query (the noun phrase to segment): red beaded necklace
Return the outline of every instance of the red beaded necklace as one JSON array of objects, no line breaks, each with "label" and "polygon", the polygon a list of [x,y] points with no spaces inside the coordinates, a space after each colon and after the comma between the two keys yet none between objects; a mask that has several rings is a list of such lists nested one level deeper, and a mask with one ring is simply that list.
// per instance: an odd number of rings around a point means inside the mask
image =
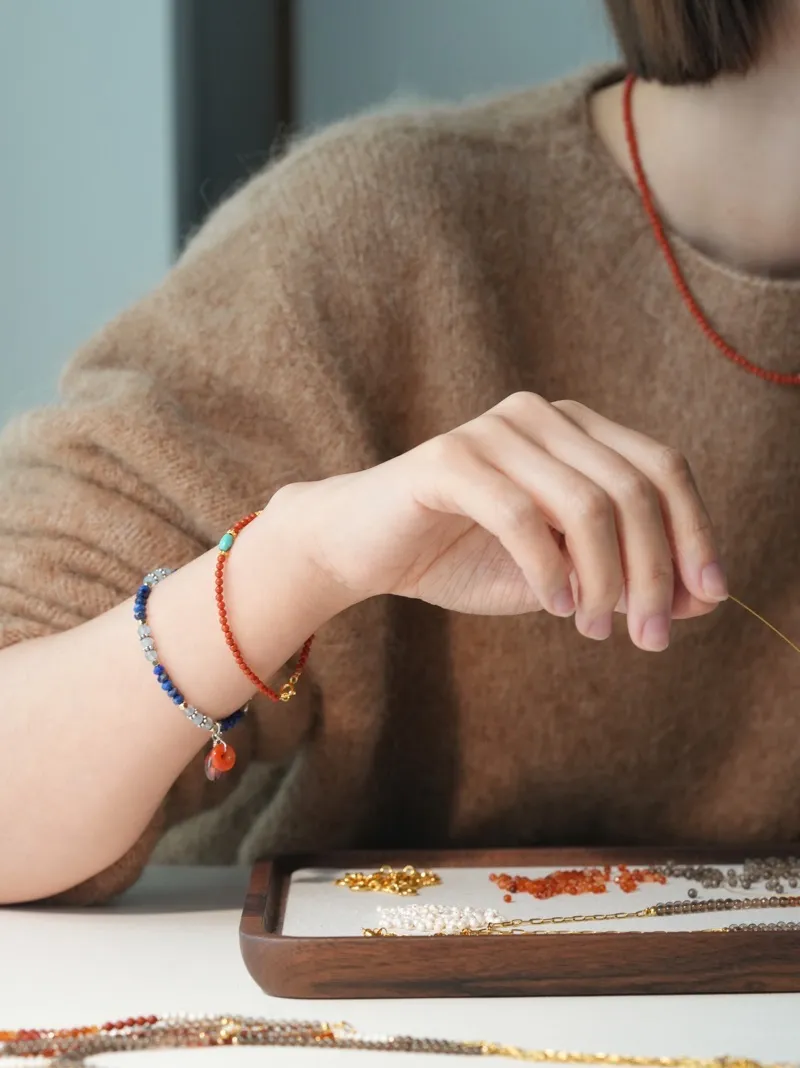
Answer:
[{"label": "red beaded necklace", "polygon": [[787,386],[800,386],[800,373],[784,373],[768,370],[752,362],[725,341],[708,321],[690,290],[675,256],[656,208],[642,164],[632,110],[632,93],[637,78],[630,74],[625,81],[623,96],[623,113],[626,137],[636,180],[644,208],[652,227],[657,242],[663,254],[678,291],[691,314],[706,337],[726,358],[749,373],[771,383]]}]

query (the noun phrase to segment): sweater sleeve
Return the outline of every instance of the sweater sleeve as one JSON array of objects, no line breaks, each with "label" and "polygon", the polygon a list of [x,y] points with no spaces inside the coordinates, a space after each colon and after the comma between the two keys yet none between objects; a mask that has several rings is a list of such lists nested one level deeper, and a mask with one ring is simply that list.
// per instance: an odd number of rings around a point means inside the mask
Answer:
[{"label": "sweater sleeve", "polygon": [[[323,477],[375,462],[379,455],[365,413],[381,388],[377,369],[388,301],[396,299],[396,265],[390,268],[393,241],[408,241],[400,190],[398,141],[377,122],[370,121],[297,147],[287,158],[250,182],[211,218],[172,273],[156,291],[110,324],[71,361],[63,375],[58,403],[15,419],[0,437],[0,647],[65,630],[103,613],[130,596],[145,573],[155,566],[180,567],[213,545],[221,530],[290,481]],[[173,788],[181,798],[169,798],[130,853],[64,898],[77,903],[105,900],[136,880],[171,813],[185,817],[215,801],[197,783],[192,765]]]}]

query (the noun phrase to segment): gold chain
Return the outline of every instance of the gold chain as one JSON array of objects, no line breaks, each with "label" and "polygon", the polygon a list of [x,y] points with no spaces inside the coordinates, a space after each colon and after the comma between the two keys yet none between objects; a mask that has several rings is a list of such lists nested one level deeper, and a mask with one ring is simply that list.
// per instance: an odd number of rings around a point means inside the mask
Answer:
[{"label": "gold chain", "polygon": [[464,934],[487,934],[507,932],[529,927],[535,928],[544,926],[591,923],[646,918],[745,910],[800,907],[800,897],[791,895],[754,898],[733,898],[666,902],[634,911],[557,917],[538,917],[497,921],[476,930],[464,930]]},{"label": "gold chain", "polygon": [[[800,924],[772,925],[767,923],[758,925],[732,925],[720,927],[691,929],[691,934],[726,934],[749,933],[753,931],[788,932],[800,932]],[[499,932],[477,931],[470,929],[465,929],[457,933],[463,936],[493,933],[499,935],[523,934],[527,937],[561,937],[567,935],[586,937],[608,934],[610,932],[597,930],[567,930],[505,931]],[[362,928],[362,935],[366,937],[403,937],[396,932],[382,928]],[[443,932],[435,932],[429,937],[451,937]],[[625,933],[631,935],[644,935],[653,932],[634,931]]]},{"label": "gold chain", "polygon": [[[580,915],[560,917],[544,917],[496,921],[479,928],[464,928],[458,934],[465,936],[472,936],[492,934],[518,934],[525,933],[521,928],[530,927],[540,927],[548,925],[562,925],[642,918],[659,915],[655,905],[635,912],[627,912]],[[362,932],[365,937],[386,937],[391,934],[384,928],[364,928]]]},{"label": "gold chain", "polygon": [[577,924],[653,917],[659,915],[658,906],[649,906],[638,911],[579,915],[558,917],[539,917],[496,921],[475,932],[479,933],[507,928],[517,928],[525,926],[535,927],[549,925]]},{"label": "gold chain", "polygon": [[532,1051],[507,1045],[483,1043],[479,1045],[482,1055],[508,1058],[527,1063],[603,1066],[618,1066],[618,1068],[767,1068],[758,1061],[747,1059],[724,1057],[708,1059],[681,1057],[665,1057],[655,1058],[609,1054],[588,1054],[575,1052],[550,1050]]}]

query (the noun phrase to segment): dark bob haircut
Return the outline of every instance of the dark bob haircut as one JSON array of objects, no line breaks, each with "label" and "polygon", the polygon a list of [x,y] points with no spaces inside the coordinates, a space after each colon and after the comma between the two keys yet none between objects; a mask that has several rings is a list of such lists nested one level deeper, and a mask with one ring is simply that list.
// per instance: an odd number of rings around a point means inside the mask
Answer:
[{"label": "dark bob haircut", "polygon": [[706,83],[721,74],[744,74],[755,64],[768,35],[773,32],[776,13],[785,0],[605,0],[610,20],[629,70],[641,78],[673,85]]}]

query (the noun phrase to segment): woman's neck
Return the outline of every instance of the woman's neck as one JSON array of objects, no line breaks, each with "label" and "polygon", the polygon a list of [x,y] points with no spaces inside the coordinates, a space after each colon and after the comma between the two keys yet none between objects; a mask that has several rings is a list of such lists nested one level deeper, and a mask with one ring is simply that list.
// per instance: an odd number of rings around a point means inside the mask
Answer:
[{"label": "woman's neck", "polygon": [[[770,274],[798,273],[800,267],[800,18],[796,37],[788,31],[780,49],[745,77],[725,76],[706,86],[666,87],[656,83],[638,82],[633,95],[633,116],[644,167],[659,209],[669,228],[712,256],[743,268]],[[592,104],[597,132],[626,174],[633,180],[633,173],[625,139],[622,110],[622,86],[618,84],[599,91]]]}]

